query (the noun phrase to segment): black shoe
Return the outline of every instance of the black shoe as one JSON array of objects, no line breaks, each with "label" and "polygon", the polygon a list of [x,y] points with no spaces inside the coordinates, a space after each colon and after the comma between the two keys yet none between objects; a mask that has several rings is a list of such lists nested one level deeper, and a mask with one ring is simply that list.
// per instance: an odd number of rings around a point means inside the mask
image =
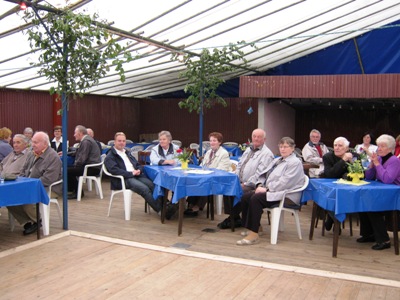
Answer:
[{"label": "black shoe", "polygon": [[[34,224],[30,224],[32,225],[28,227],[27,225],[27,227],[23,232],[24,235],[28,235],[33,233],[37,231],[38,227],[38,224],[36,223],[32,223]],[[25,229],[25,226],[24,227]]]},{"label": "black shoe", "polygon": [[333,219],[329,216],[328,217],[324,224],[325,228],[326,231],[330,231],[331,230],[334,223]]},{"label": "black shoe", "polygon": [[188,217],[197,217],[198,215],[198,211],[194,211],[190,208],[189,208],[184,211],[184,215]]},{"label": "black shoe", "polygon": [[77,199],[77,194],[75,193],[71,193],[73,194],[68,194],[68,200],[75,199]]},{"label": "black shoe", "polygon": [[149,202],[147,202],[152,209],[158,213],[160,212],[162,208],[162,204],[161,199],[159,199]]},{"label": "black shoe", "polygon": [[[229,217],[222,222],[217,225],[220,229],[230,229],[231,227],[231,218]],[[242,227],[241,217],[235,217],[234,223],[234,227],[237,228]]]},{"label": "black shoe", "polygon": [[374,244],[371,248],[374,250],[382,250],[387,249],[391,247],[391,243],[389,242],[385,242],[381,243],[378,243]]},{"label": "black shoe", "polygon": [[168,203],[165,216],[166,219],[169,220],[173,217],[178,209],[178,205],[176,204]]},{"label": "black shoe", "polygon": [[363,236],[357,239],[356,241],[359,243],[364,243],[375,242],[375,239],[373,235],[369,235],[371,236],[367,236],[365,237]]},{"label": "black shoe", "polygon": [[24,224],[23,228],[24,226],[24,230],[27,229],[32,226],[32,223],[30,222],[26,222],[28,223]]}]

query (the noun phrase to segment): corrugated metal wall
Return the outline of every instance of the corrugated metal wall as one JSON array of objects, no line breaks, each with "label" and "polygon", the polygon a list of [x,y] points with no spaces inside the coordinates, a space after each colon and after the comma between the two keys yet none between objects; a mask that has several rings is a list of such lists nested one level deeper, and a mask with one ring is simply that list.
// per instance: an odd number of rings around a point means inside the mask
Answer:
[{"label": "corrugated metal wall", "polygon": [[[142,133],[157,133],[163,130],[169,130],[174,138],[182,141],[186,147],[191,143],[198,143],[199,137],[199,116],[196,112],[191,113],[178,107],[179,99],[165,99],[163,100],[143,100],[141,108],[142,117],[141,128]],[[208,140],[208,134],[214,131],[220,132],[224,137],[224,141],[229,141],[241,143],[246,142],[251,136],[252,130],[256,128],[258,123],[258,109],[257,100],[251,99],[241,99],[236,98],[232,99],[225,99],[228,105],[226,108],[220,105],[218,105],[205,112],[204,119],[203,140]],[[250,114],[247,111],[251,106],[254,112]]]},{"label": "corrugated metal wall", "polygon": [[366,75],[337,75],[293,76],[242,76],[240,79],[240,97],[275,98],[400,98],[400,74],[368,74]]},{"label": "corrugated metal wall", "polygon": [[[169,130],[175,139],[180,139],[186,147],[192,142],[198,142],[199,122],[199,116],[195,113],[191,113],[178,107],[179,100],[175,99],[155,100],[142,100],[91,95],[70,101],[68,137],[71,146],[74,142],[73,133],[75,126],[79,124],[92,128],[95,132],[95,138],[101,141],[106,142],[113,139],[115,132],[122,131],[126,133],[127,138],[138,141],[141,133],[157,133],[162,130]],[[28,126],[36,130],[47,131],[52,138],[53,122],[53,98],[46,92],[13,90],[1,89],[0,94],[0,127],[9,127],[14,133],[18,133]],[[251,131],[257,127],[257,101],[249,99],[225,99],[229,105],[225,108],[221,106],[216,106],[205,113],[204,122],[204,139],[208,139],[208,134],[213,131],[220,131],[224,136],[225,141],[245,142],[251,135]],[[253,110],[252,114],[246,113],[250,106]]]}]

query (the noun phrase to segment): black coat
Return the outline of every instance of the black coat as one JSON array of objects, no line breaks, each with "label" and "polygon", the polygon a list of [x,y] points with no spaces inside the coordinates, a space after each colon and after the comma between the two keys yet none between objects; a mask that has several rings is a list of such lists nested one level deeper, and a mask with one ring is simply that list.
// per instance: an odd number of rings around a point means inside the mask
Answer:
[{"label": "black coat", "polygon": [[[123,160],[117,153],[113,146],[109,151],[105,159],[104,163],[109,173],[113,175],[122,175],[126,179],[135,177],[139,177],[133,175],[132,172],[127,171]],[[143,166],[138,163],[138,162],[131,154],[128,150],[125,150],[126,153],[134,168],[141,171],[140,177],[145,176],[143,173]],[[116,178],[111,178],[111,190],[118,190],[122,189],[121,181]]]}]

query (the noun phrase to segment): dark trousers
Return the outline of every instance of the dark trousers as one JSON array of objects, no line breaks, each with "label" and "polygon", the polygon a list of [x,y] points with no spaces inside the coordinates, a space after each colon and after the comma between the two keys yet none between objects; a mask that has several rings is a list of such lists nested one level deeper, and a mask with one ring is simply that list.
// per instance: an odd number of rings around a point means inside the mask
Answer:
[{"label": "dark trousers", "polygon": [[267,201],[266,193],[254,193],[254,191],[244,193],[241,199],[242,213],[242,223],[244,227],[254,232],[258,233],[260,225],[261,218],[263,213],[263,209],[271,207],[279,203],[281,201]]},{"label": "dark trousers", "polygon": [[[82,176],[84,171],[84,167],[82,166],[71,166],[69,167],[68,168],[68,191],[71,192],[75,192],[76,194],[78,187],[78,178],[76,177]],[[90,176],[95,176],[99,175],[100,171],[100,169],[96,168],[88,168],[87,175]]]},{"label": "dark trousers", "polygon": [[381,243],[386,242],[390,240],[389,236],[387,232],[385,218],[385,212],[363,212],[359,213],[360,223],[360,236],[367,237],[373,235],[377,243]]},{"label": "dark trousers", "polygon": [[[242,211],[242,207],[241,202],[237,203],[232,209],[232,201],[231,197],[225,196],[223,197],[224,205],[224,213],[226,214],[230,214],[233,209],[233,214],[235,218],[240,218],[240,214]],[[255,189],[254,187],[246,186],[242,184],[243,195],[247,193],[253,191],[254,193]]]}]

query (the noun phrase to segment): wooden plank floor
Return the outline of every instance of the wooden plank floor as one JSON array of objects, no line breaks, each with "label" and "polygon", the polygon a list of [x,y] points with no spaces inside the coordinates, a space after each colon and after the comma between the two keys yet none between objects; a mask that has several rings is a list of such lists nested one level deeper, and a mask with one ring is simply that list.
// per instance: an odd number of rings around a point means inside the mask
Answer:
[{"label": "wooden plank floor", "polygon": [[[47,242],[46,239],[36,242],[37,246],[19,252],[1,256],[0,283],[0,299],[31,299],[35,298],[46,299],[131,299],[135,298],[152,299],[160,298],[171,299],[353,299],[399,299],[400,288],[390,287],[326,277],[301,274],[294,272],[276,270],[261,266],[255,266],[249,261],[200,254],[195,258],[192,251],[183,250],[169,251],[158,246],[147,250],[145,245],[137,246],[107,238],[103,240],[92,236],[83,237],[71,235],[59,234],[64,236]],[[40,254],[34,258],[34,253]]]},{"label": "wooden plank floor", "polygon": [[[184,249],[188,252],[199,253],[210,255],[222,255],[228,257],[301,268],[322,272],[331,272],[333,277],[340,273],[339,280],[349,276],[355,275],[367,278],[376,278],[377,282],[383,281],[395,287],[399,284],[400,257],[395,255],[393,247],[389,250],[379,251],[370,250],[371,244],[357,244],[355,240],[358,236],[358,227],[354,224],[354,237],[349,236],[348,222],[339,240],[338,258],[332,258],[332,232],[326,233],[325,238],[321,236],[319,227],[314,234],[314,240],[309,241],[308,236],[311,212],[311,205],[303,206],[300,216],[302,226],[303,240],[298,240],[293,218],[289,215],[285,216],[286,231],[279,233],[277,245],[270,245],[269,240],[269,226],[263,218],[264,229],[267,233],[256,246],[240,247],[235,245],[236,240],[240,239],[240,229],[233,233],[228,230],[219,230],[216,225],[227,216],[216,216],[216,220],[212,221],[205,218],[205,213],[201,213],[198,218],[185,218],[182,237],[177,235],[177,220],[173,219],[161,225],[158,215],[153,212],[149,214],[144,214],[144,201],[138,195],[134,194],[131,221],[124,221],[124,215],[122,201],[120,197],[114,200],[111,216],[107,217],[110,193],[108,181],[104,180],[103,184],[104,200],[97,199],[94,192],[85,192],[85,196],[80,203],[74,200],[69,201],[69,229],[75,231],[175,249]],[[14,232],[10,232],[6,208],[0,208],[0,251],[14,251],[16,247],[24,245],[35,241],[35,236],[22,236],[22,228],[17,225]],[[44,239],[51,239],[55,234],[63,232],[56,210],[52,206],[51,213],[51,225],[50,232],[51,236]],[[330,282],[330,289],[338,291],[341,285]],[[385,291],[383,299],[400,299],[388,297]],[[361,293],[368,293],[369,288],[364,288]],[[314,290],[318,291],[318,287],[313,286]],[[320,290],[324,290],[322,282]],[[267,279],[264,284],[270,284]],[[299,283],[299,288],[305,285]],[[245,298],[244,293],[239,298]],[[277,288],[274,283],[273,289]]]}]

